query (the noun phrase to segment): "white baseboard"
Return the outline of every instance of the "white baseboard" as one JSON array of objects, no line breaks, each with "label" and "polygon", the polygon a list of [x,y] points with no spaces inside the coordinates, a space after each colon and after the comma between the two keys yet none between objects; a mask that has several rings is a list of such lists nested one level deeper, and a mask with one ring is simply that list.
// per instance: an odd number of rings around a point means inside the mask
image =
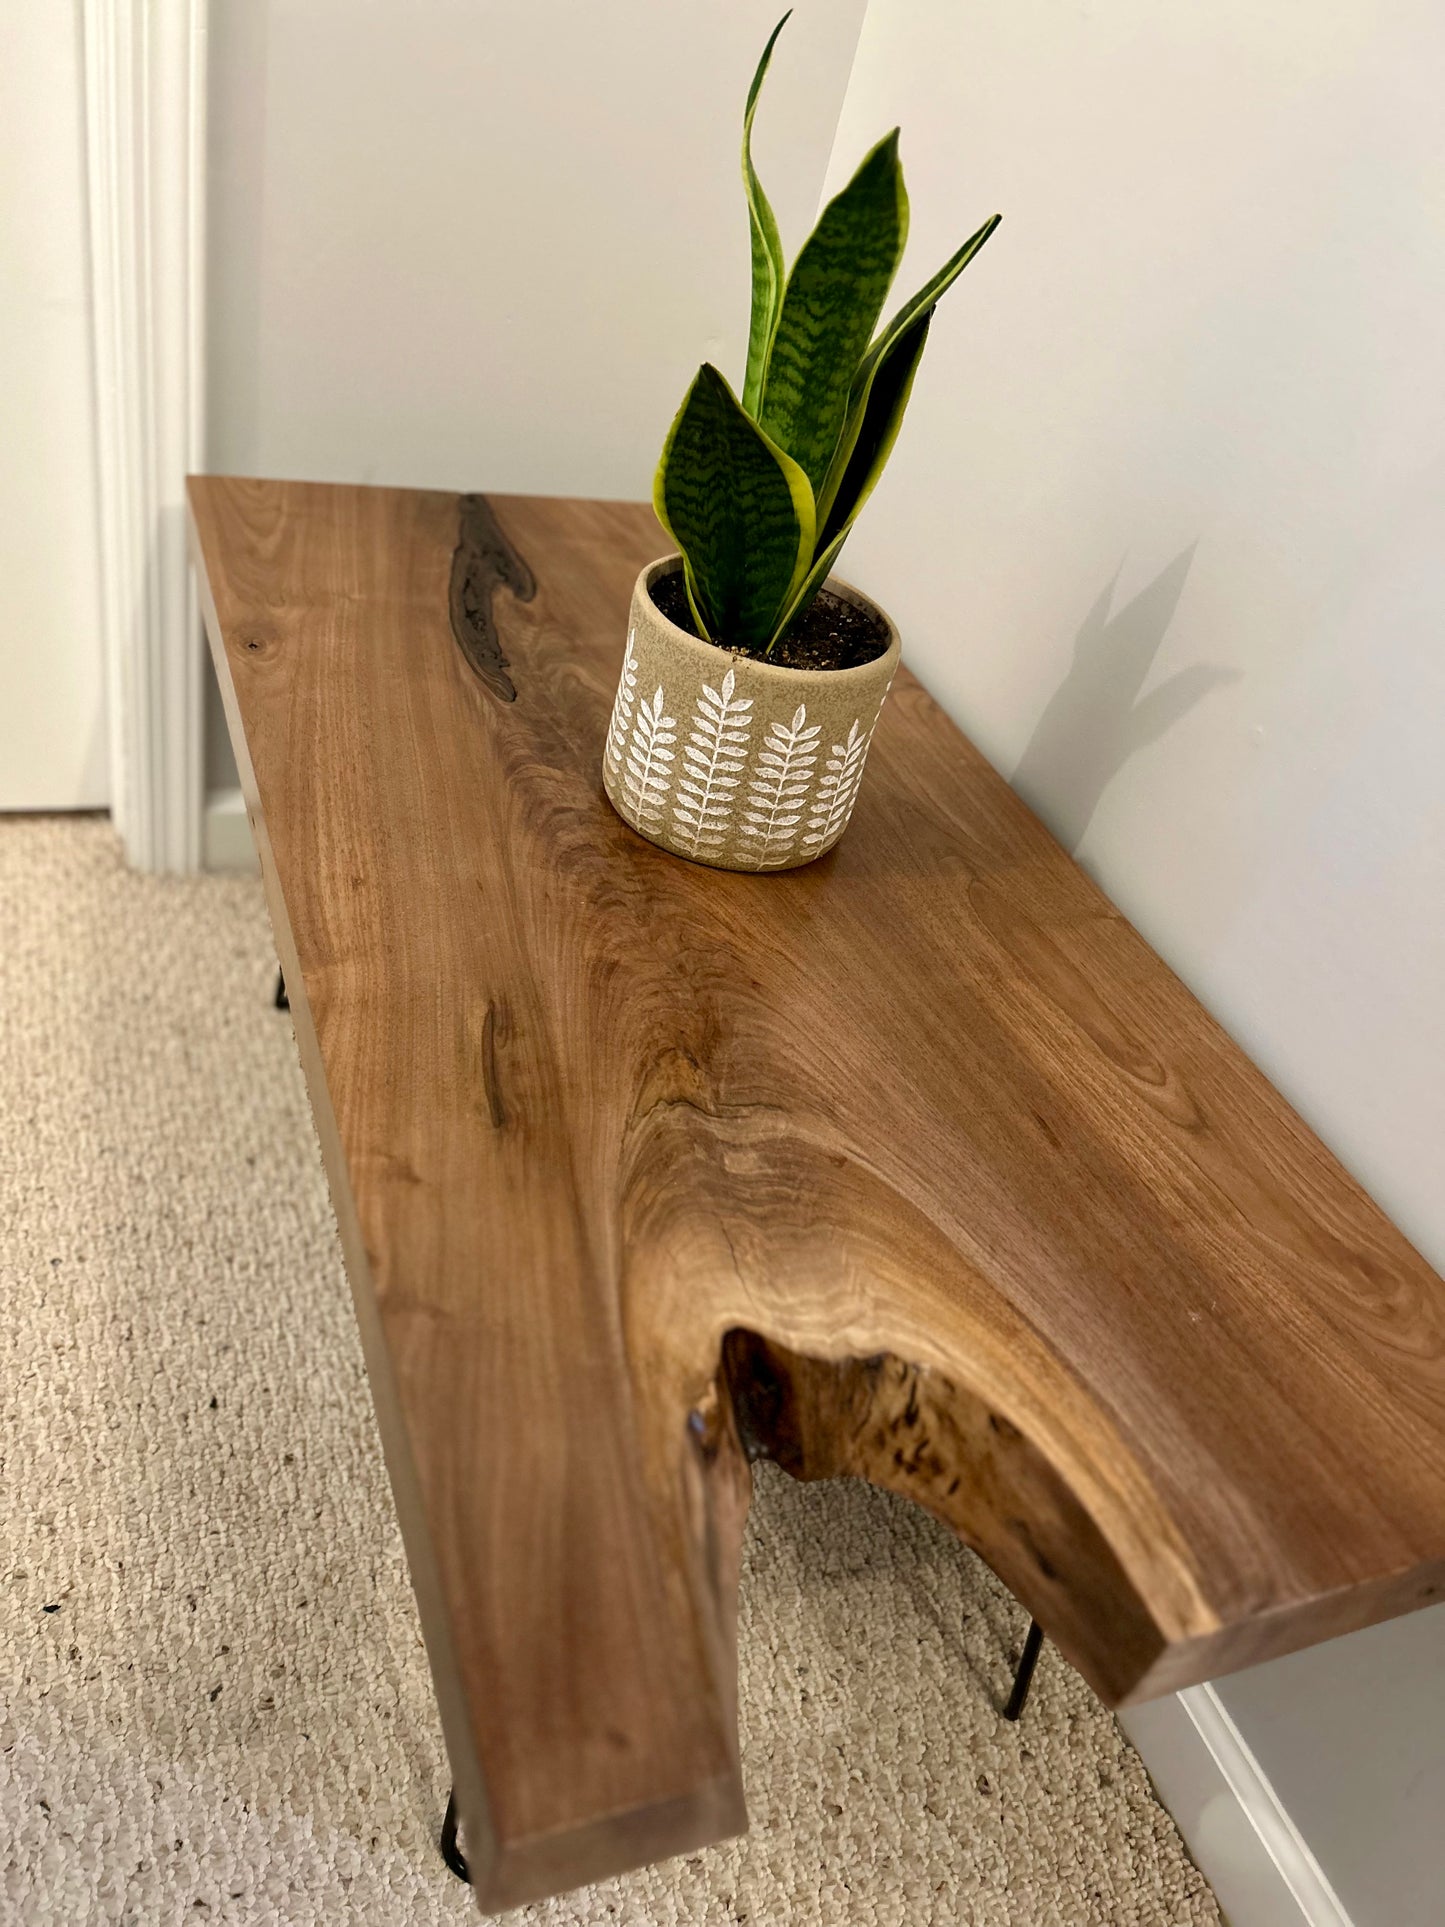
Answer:
[{"label": "white baseboard", "polygon": [[1208,1880],[1231,1927],[1352,1927],[1346,1912],[1213,1687],[1206,1683],[1170,1697],[1123,1710],[1118,1716],[1202,1873]]},{"label": "white baseboard", "polygon": [[208,871],[255,874],[259,872],[258,858],[242,794],[239,788],[211,791],[206,798],[203,822],[203,867]]}]

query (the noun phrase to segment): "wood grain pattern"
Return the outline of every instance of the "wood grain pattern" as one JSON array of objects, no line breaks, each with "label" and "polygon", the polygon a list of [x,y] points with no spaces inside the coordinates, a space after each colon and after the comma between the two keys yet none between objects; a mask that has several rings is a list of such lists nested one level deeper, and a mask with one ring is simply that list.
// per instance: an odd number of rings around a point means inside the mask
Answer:
[{"label": "wood grain pattern", "polygon": [[[1426,1603],[1445,1589],[1445,1287],[904,670],[882,720],[855,822],[837,852],[811,868],[765,878],[700,870],[633,836],[601,798],[599,763],[635,571],[664,545],[648,511],[626,505],[439,494],[206,479],[191,484],[204,601],[335,1201],[482,1903],[494,1909],[712,1840],[744,1825],[734,1717],[734,1591],[751,1456],[770,1454],[802,1477],[859,1474],[915,1497],[980,1550],[1108,1701],[1155,1694]],[[483,603],[515,701],[454,640],[456,555],[485,555]]]}]

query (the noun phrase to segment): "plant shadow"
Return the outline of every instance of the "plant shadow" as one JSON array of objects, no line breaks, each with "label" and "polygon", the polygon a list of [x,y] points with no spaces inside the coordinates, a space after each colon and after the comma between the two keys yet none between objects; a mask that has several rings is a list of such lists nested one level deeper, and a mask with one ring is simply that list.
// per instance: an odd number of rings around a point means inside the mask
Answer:
[{"label": "plant shadow", "polygon": [[1137,751],[1157,741],[1212,691],[1242,679],[1239,670],[1200,663],[1184,668],[1142,697],[1140,692],[1176,613],[1197,547],[1197,540],[1181,551],[1149,584],[1116,612],[1112,607],[1120,573],[1117,569],[1092,605],[1076,637],[1072,667],[1047,704],[1013,773],[1011,784],[1048,824],[1066,850],[1076,853],[1110,782]]}]

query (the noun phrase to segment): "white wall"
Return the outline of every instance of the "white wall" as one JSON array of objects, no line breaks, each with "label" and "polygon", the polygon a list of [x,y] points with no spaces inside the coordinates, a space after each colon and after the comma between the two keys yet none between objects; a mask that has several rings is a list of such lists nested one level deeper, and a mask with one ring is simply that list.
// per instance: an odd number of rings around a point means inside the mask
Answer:
[{"label": "white wall", "polygon": [[1438,1607],[1219,1682],[1218,1694],[1358,1927],[1438,1927],[1445,1914],[1445,1842],[1440,1835],[1445,1793],[1445,1615]]},{"label": "white wall", "polygon": [[[644,496],[664,431],[699,360],[711,354],[740,373],[748,306],[747,225],[737,167],[742,105],[753,66],[780,8],[777,0],[616,0],[602,7],[547,0],[212,0],[210,436],[212,464],[245,472],[448,487]],[[797,238],[816,206],[864,0],[813,1],[784,30],[756,141],[784,226]]]},{"label": "white wall", "polygon": [[[574,0],[211,0],[208,466],[228,472],[459,488],[645,498],[664,432],[699,361],[711,357],[740,377],[747,330],[748,239],[738,160],[742,108],[751,71],[781,8],[780,0],[625,0],[589,6]],[[780,41],[754,141],[785,236],[795,248],[813,218],[865,0],[806,0]],[[235,780],[218,704],[212,703],[207,757],[213,784]]]},{"label": "white wall", "polygon": [[0,304],[0,583],[0,809],[95,808],[109,802],[100,611],[88,297],[81,53],[77,7],[0,0],[0,240],[5,286]]},{"label": "white wall", "polygon": [[[964,7],[951,0],[871,0],[829,174],[834,189],[872,137],[898,121],[913,204],[910,287],[995,207],[1003,228],[940,308],[900,446],[841,568],[891,607],[912,665],[1434,1263],[1445,1269],[1445,753],[1445,350],[1445,120],[1439,109],[1445,18],[1437,0],[1111,0],[1109,7],[1041,0]],[[1445,1610],[1221,1683],[1221,1696],[1359,1927],[1427,1927],[1445,1890],[1445,1836],[1420,1808],[1445,1759]]]}]

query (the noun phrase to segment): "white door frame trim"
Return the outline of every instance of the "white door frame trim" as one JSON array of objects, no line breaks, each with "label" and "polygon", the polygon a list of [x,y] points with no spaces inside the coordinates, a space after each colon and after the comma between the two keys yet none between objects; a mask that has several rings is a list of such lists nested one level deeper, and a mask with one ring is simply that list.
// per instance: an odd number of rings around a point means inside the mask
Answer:
[{"label": "white door frame trim", "polygon": [[184,479],[202,458],[204,377],[205,151],[207,0],[83,0],[85,107],[104,641],[113,815],[129,861],[144,871],[194,871],[202,861],[203,665],[200,628],[186,554]]}]

